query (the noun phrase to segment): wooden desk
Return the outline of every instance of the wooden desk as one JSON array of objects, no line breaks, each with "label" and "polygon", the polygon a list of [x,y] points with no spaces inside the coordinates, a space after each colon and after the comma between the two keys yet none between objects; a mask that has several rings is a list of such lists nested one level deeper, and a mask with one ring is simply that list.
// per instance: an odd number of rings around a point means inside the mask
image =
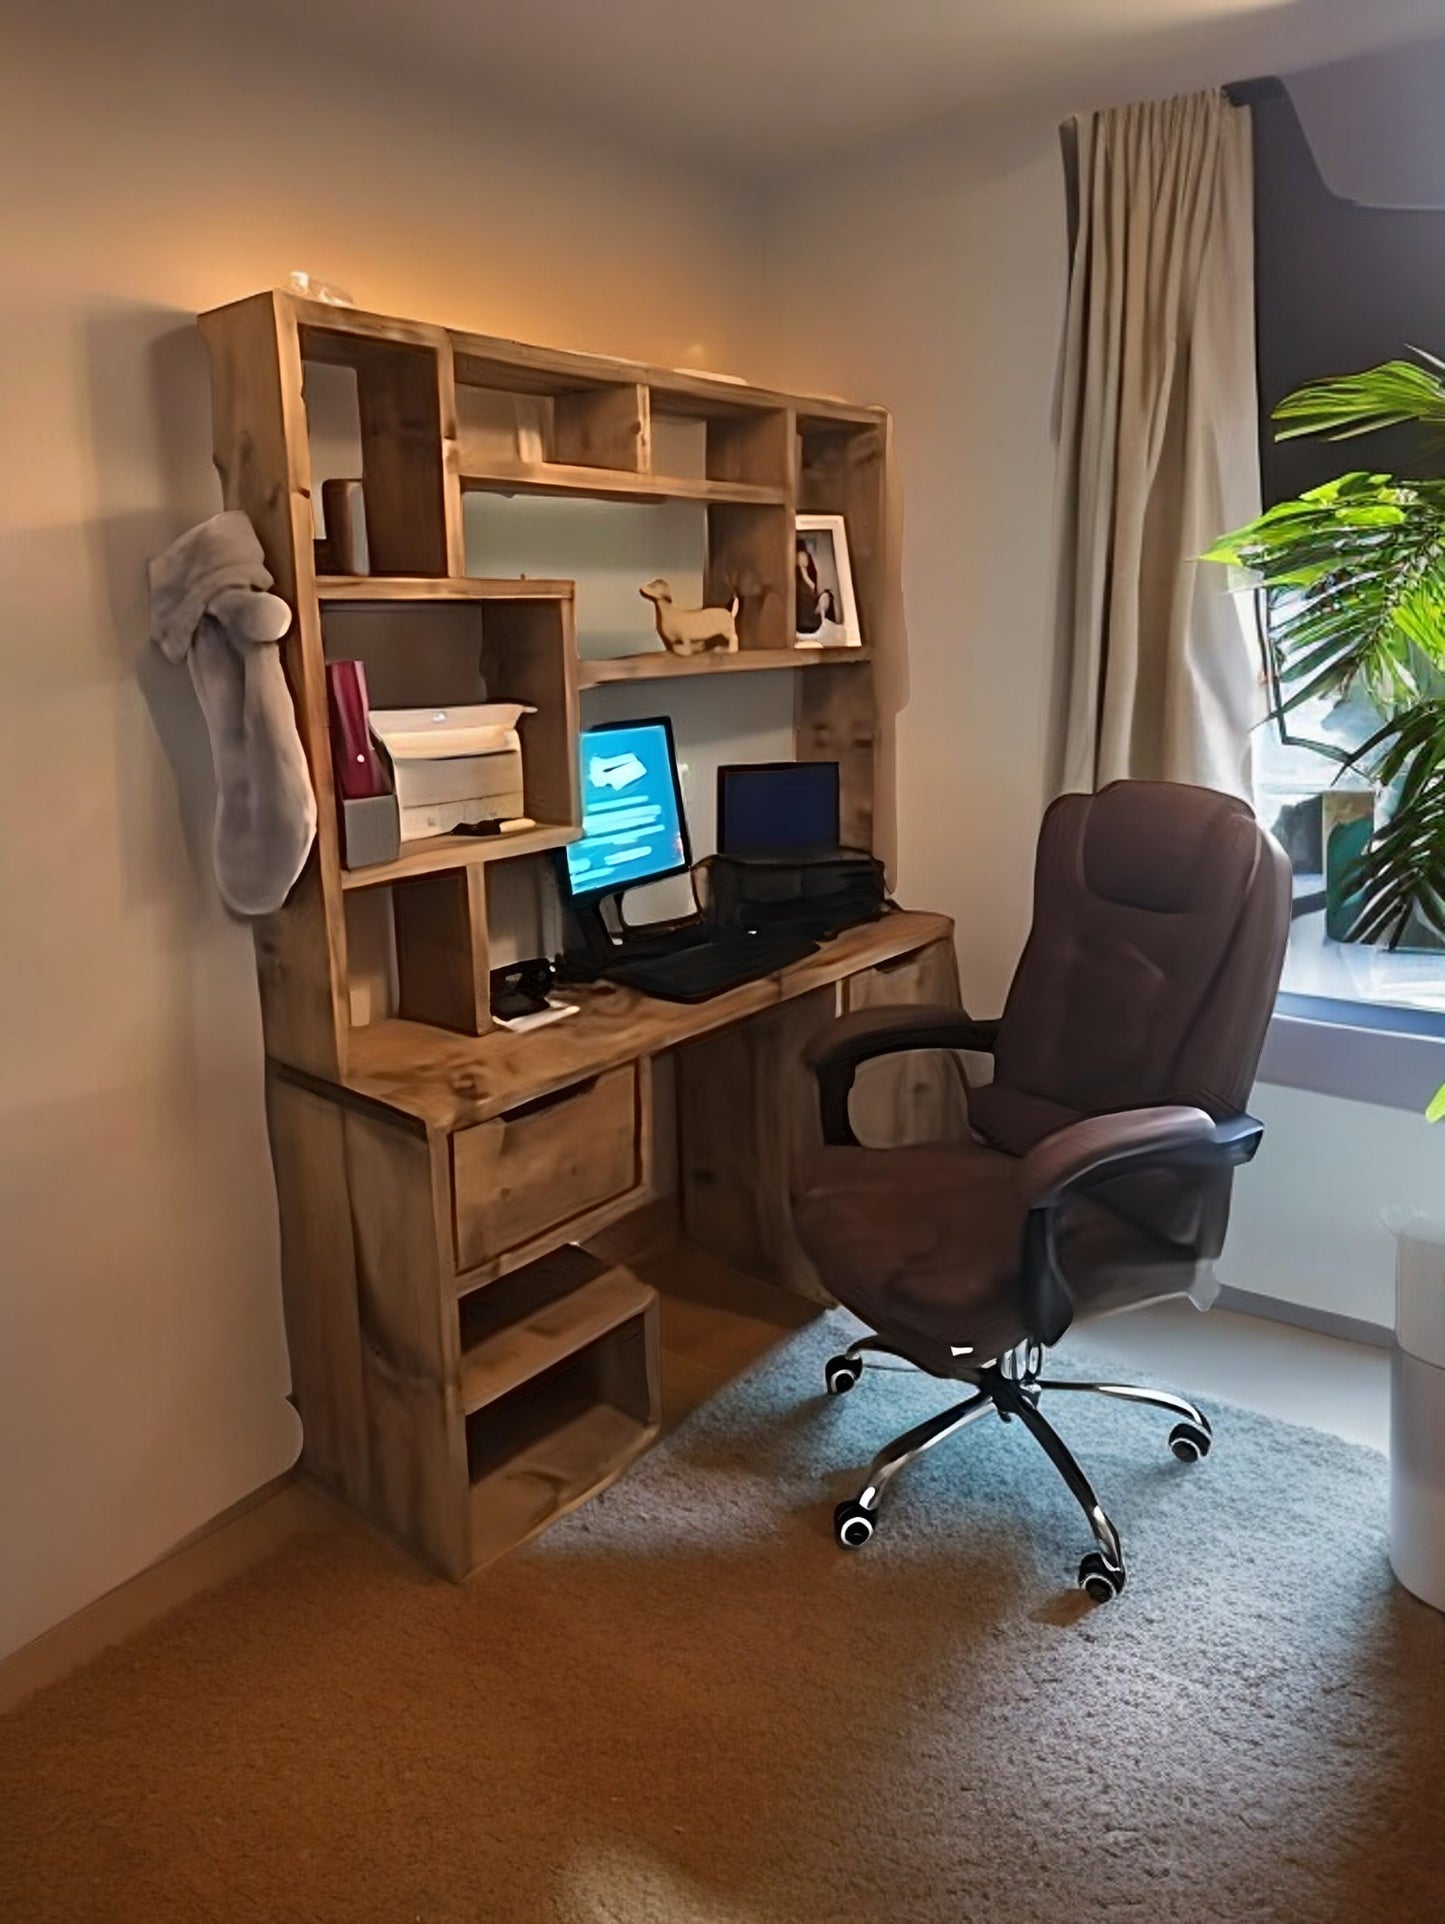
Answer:
[{"label": "wooden desk", "polygon": [[[288,1337],[307,1468],[445,1572],[458,1577],[527,1537],[610,1481],[656,1434],[659,1400],[655,1297],[627,1270],[585,1252],[589,1240],[669,1195],[685,1239],[774,1284],[829,1301],[793,1232],[787,1188],[792,1159],[818,1136],[816,1094],[801,1059],[808,1041],[840,1011],[881,1003],[958,1002],[951,924],[944,916],[899,912],[839,936],[798,965],[700,1004],[670,1004],[607,985],[577,992],[580,1014],[530,1034],[471,1037],[395,1019],[355,1032],[344,1080],[334,1082],[276,1062],[268,1067],[268,1106],[281,1212]],[[943,1134],[957,1121],[957,1080],[936,1065],[891,1070],[862,1094],[866,1127],[891,1140]],[[655,1066],[669,1057],[676,1075],[665,1102],[655,1102]]]}]

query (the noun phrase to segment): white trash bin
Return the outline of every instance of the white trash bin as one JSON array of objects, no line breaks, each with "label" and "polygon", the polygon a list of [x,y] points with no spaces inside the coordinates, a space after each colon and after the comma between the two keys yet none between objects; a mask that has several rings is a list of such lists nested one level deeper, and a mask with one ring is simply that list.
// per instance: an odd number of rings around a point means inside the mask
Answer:
[{"label": "white trash bin", "polygon": [[1398,1228],[1396,1342],[1392,1358],[1390,1472],[1390,1559],[1397,1578],[1416,1597],[1445,1612],[1445,1227],[1416,1219]]}]

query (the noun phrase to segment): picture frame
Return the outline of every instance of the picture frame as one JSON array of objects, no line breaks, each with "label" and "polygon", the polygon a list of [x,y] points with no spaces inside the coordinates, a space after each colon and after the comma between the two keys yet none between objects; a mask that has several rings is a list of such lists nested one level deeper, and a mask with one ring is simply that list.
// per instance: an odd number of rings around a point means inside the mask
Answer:
[{"label": "picture frame", "polygon": [[799,514],[796,518],[796,593],[795,646],[800,648],[861,647],[864,639],[860,624],[843,515]]}]

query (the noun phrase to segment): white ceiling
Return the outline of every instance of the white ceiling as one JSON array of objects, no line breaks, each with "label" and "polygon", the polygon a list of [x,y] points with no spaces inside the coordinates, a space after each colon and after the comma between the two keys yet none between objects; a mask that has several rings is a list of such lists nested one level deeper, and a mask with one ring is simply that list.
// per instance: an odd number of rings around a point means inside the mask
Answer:
[{"label": "white ceiling", "polygon": [[271,0],[292,30],[344,41],[351,51],[468,90],[478,102],[502,102],[707,169],[762,176],[949,116],[1032,106],[1061,113],[1143,95],[1310,67],[1445,27],[1445,0],[306,0]]}]

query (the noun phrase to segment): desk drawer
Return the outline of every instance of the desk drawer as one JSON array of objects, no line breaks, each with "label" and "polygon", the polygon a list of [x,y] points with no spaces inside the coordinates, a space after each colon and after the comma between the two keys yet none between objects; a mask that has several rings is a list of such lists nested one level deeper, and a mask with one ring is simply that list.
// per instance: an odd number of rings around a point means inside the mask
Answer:
[{"label": "desk drawer", "polygon": [[457,1267],[464,1271],[485,1264],[642,1185],[644,1177],[637,1066],[629,1064],[454,1134],[452,1144],[454,1230]]}]

